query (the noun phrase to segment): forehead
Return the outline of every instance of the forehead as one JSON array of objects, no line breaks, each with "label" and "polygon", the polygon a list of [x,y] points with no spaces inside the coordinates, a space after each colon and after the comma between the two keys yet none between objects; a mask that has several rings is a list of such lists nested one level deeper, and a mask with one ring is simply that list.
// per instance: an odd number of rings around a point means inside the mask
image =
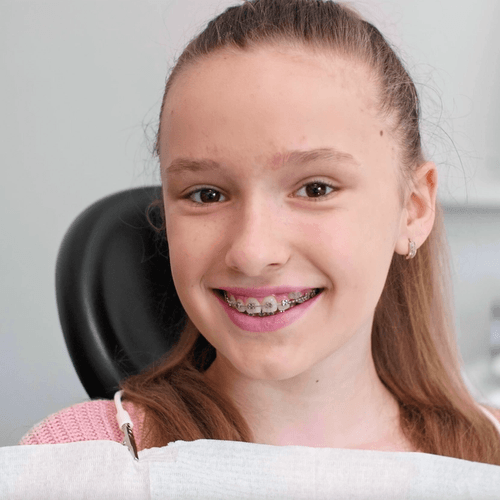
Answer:
[{"label": "forehead", "polygon": [[264,153],[271,166],[280,164],[282,151],[312,148],[334,147],[355,155],[369,152],[374,143],[380,150],[380,141],[390,148],[388,134],[378,135],[385,127],[378,115],[376,86],[370,71],[364,64],[323,51],[284,46],[255,48],[250,50],[223,50],[202,59],[184,68],[176,77],[169,91],[163,110],[160,139],[160,161],[166,155],[169,161],[177,155],[197,157],[216,156],[221,148],[226,153],[251,151]]},{"label": "forehead", "polygon": [[[261,46],[243,50],[233,49],[223,49],[202,58],[186,66],[176,77],[171,87],[165,103],[167,108],[176,100],[188,94],[198,94],[202,96],[208,91],[216,95],[227,94],[231,89],[231,83],[235,84],[234,90],[252,87],[253,95],[262,94],[264,90],[276,97],[288,92],[291,98],[290,87],[308,87],[311,92],[320,88],[328,89],[336,86],[351,92],[359,99],[361,104],[370,108],[376,105],[376,86],[370,70],[366,65],[353,58],[342,57],[329,51],[303,47],[294,47],[287,45],[274,45],[272,46]],[[299,96],[304,100],[308,95],[303,93]]]}]

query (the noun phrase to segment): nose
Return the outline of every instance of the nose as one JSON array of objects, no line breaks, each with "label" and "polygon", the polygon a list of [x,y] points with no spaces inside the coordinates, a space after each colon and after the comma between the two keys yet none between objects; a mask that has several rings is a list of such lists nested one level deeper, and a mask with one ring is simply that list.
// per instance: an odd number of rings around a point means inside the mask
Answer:
[{"label": "nose", "polygon": [[249,277],[264,276],[274,270],[278,270],[287,263],[290,257],[290,250],[286,234],[287,225],[285,220],[283,211],[271,203],[267,204],[261,201],[250,204],[235,213],[235,218],[227,235],[229,243],[225,257],[226,266]]}]

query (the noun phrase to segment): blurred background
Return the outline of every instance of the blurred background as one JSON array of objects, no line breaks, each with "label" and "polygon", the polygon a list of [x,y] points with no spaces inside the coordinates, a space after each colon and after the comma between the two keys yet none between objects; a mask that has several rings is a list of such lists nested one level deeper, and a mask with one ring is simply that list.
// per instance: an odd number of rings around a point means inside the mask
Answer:
[{"label": "blurred background", "polygon": [[[0,446],[13,445],[35,424],[53,412],[88,399],[68,356],[58,319],[54,286],[55,265],[58,249],[66,230],[81,211],[97,200],[118,190],[160,183],[151,150],[167,71],[186,43],[212,16],[239,0],[30,1],[22,0],[0,0],[0,226]],[[440,185],[439,197],[445,209],[447,231],[452,252],[458,342],[464,363],[464,377],[477,399],[500,407],[500,140],[500,30],[500,3],[496,0],[418,0],[368,0],[352,3],[394,43],[418,85],[423,103],[423,128],[427,154],[439,165]]]}]

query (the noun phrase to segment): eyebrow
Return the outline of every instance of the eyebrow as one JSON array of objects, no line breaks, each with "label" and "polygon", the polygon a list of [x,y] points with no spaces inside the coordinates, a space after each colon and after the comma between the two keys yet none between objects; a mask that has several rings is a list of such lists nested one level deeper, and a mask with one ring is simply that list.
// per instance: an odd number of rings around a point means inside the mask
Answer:
[{"label": "eyebrow", "polygon": [[[355,167],[359,167],[360,163],[350,154],[333,148],[321,148],[304,151],[300,150],[289,151],[279,155],[280,159],[279,162],[283,165],[299,165],[319,161],[326,161],[346,164]],[[177,174],[187,172],[215,171],[221,169],[222,165],[214,160],[206,159],[195,159],[180,157],[172,161],[165,171],[169,174]]]}]

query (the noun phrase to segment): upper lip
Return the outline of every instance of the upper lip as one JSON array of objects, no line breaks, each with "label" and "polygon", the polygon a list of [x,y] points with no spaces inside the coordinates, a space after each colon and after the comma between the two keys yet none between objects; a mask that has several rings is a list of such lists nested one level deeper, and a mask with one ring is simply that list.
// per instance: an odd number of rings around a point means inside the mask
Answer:
[{"label": "upper lip", "polygon": [[319,287],[311,287],[299,285],[294,286],[288,286],[266,287],[250,288],[228,287],[223,287],[219,289],[223,290],[230,294],[235,295],[247,297],[251,297],[255,298],[264,297],[272,295],[279,295],[306,290],[314,289]]}]

